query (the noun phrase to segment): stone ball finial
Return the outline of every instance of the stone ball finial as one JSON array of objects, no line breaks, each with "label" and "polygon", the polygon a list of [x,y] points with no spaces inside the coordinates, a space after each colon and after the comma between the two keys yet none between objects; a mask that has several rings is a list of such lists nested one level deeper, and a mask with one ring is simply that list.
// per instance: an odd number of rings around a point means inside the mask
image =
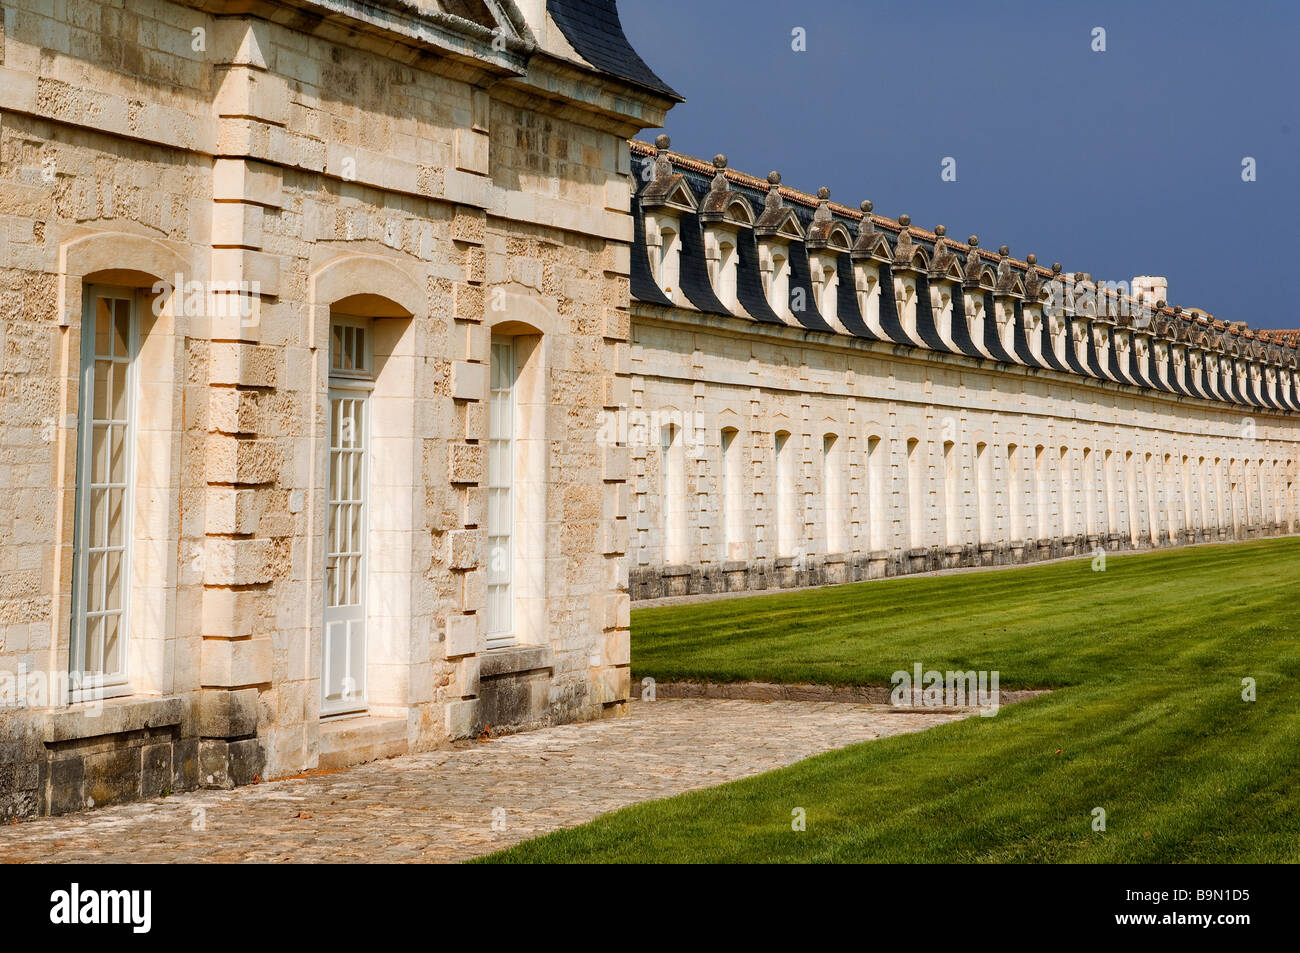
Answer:
[{"label": "stone ball finial", "polygon": [[1000,256],[1005,257],[1009,256],[1009,246],[1005,245],[1000,246],[998,251]]},{"label": "stone ball finial", "polygon": [[903,213],[898,218],[898,223],[905,228],[910,226],[911,222],[910,215]]},{"label": "stone ball finial", "polygon": [[1182,306],[1175,306],[1173,310],[1175,315],[1181,315],[1183,310]]},{"label": "stone ball finial", "polygon": [[946,234],[946,226],[942,224],[935,225],[934,234],[937,236],[943,238]]},{"label": "stone ball finial", "polygon": [[1083,273],[1077,270],[1073,275],[1073,279],[1075,282],[1079,282],[1083,280]]},{"label": "stone ball finial", "polygon": [[874,207],[873,202],[869,200],[864,200],[860,206],[861,210],[865,216],[869,216],[871,214]]},{"label": "stone ball finial", "polygon": [[1062,264],[1059,262],[1054,262],[1052,266],[1052,271],[1054,275],[1059,275],[1062,270]]},{"label": "stone ball finial", "polygon": [[656,137],[655,144],[656,148],[661,151],[665,151],[668,150],[671,144],[671,138],[666,134],[661,134]]},{"label": "stone ball finial", "polygon": [[829,188],[825,187],[821,187],[817,193],[817,199],[824,201],[829,200],[831,194]]},{"label": "stone ball finial", "polygon": [[1164,299],[1157,299],[1155,306],[1157,310],[1162,310],[1166,307],[1166,303]]},{"label": "stone ball finial", "polygon": [[1035,253],[1031,253],[1026,257],[1026,261],[1028,265],[1033,266],[1037,264],[1037,258]]},{"label": "stone ball finial", "polygon": [[977,248],[979,245],[979,239],[977,235],[972,234],[968,237],[967,244],[972,248]]},{"label": "stone ball finial", "polygon": [[774,170],[768,174],[767,179],[770,185],[775,187],[780,185],[782,180],[781,174],[777,171]]},{"label": "stone ball finial", "polygon": [[719,153],[713,159],[713,164],[718,170],[726,169],[728,165],[727,155]]}]

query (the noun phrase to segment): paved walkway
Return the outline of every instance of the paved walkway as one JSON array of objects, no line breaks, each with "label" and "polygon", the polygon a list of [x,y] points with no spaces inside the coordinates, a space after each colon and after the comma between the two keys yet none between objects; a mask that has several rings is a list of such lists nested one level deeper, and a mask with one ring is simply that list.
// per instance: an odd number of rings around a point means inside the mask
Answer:
[{"label": "paved walkway", "polygon": [[870,739],[918,730],[966,716],[962,714],[895,713],[886,706],[865,704],[707,699],[663,699],[651,703],[633,702],[629,717],[557,727],[367,764],[344,771],[218,791],[200,791],[71,816],[42,819],[0,828],[0,862],[449,862],[471,858],[559,828],[574,826],[631,803],[674,795],[775,769],[824,751]]}]

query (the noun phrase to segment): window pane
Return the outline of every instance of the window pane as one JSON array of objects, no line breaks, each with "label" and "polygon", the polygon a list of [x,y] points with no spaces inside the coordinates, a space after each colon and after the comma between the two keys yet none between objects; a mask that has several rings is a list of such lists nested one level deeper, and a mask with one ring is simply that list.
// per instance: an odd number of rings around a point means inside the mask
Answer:
[{"label": "window pane", "polygon": [[108,430],[109,442],[109,482],[120,485],[124,485],[126,481],[126,471],[127,449],[125,429],[124,425],[110,425]]},{"label": "window pane", "polygon": [[111,404],[108,416],[115,420],[125,420],[127,416],[127,388],[128,382],[127,365],[122,363],[112,364],[109,389],[111,396]]},{"label": "window pane", "polygon": [[123,585],[122,572],[124,564],[124,553],[120,551],[110,551],[104,554],[104,560],[106,572],[106,584],[104,609],[109,610],[121,610],[123,606]]},{"label": "window pane", "polygon": [[112,546],[125,546],[125,491],[121,489],[111,489],[106,491],[95,491],[94,495],[98,501],[107,496],[107,511],[106,515],[107,525],[106,544]]},{"label": "window pane", "polygon": [[121,646],[119,627],[120,621],[118,615],[111,615],[104,618],[104,639],[102,671],[106,674],[116,673],[122,671]]},{"label": "window pane", "polygon": [[131,304],[130,300],[118,299],[115,303],[115,314],[112,356],[119,358],[126,358],[129,354]]}]

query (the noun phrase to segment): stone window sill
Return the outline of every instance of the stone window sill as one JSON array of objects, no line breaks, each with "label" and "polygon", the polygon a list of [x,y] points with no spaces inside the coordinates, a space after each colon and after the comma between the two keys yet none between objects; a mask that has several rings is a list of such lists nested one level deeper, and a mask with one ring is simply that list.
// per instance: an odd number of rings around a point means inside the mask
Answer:
[{"label": "stone window sill", "polygon": [[517,645],[509,647],[487,650],[480,657],[480,678],[489,678],[531,671],[552,669],[554,665],[554,653],[548,646],[539,646]]}]

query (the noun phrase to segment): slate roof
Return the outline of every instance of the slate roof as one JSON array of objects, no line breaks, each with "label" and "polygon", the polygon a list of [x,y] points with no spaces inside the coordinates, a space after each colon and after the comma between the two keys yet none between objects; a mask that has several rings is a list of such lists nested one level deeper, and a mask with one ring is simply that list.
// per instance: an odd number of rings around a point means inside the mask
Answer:
[{"label": "slate roof", "polygon": [[654,73],[630,45],[622,27],[616,0],[547,0],[547,8],[551,17],[577,52],[596,68],[681,102],[683,98]]},{"label": "slate roof", "polygon": [[[859,211],[831,202],[826,191],[814,196],[782,185],[775,172],[766,180],[727,168],[725,155],[708,162],[670,151],[667,135],[654,145],[631,140],[633,180],[641,185],[631,204],[635,221],[630,288],[633,300],[670,307],[650,268],[640,199],[663,180],[690,191],[701,211],[682,215],[681,287],[695,309],[714,314],[729,313],[714,294],[697,229],[721,218],[722,209],[736,202],[763,213],[752,227],[737,226],[737,315],[764,324],[784,324],[767,302],[758,263],[758,234],[768,218],[808,237],[789,241],[790,289],[802,291],[806,307],[793,317],[809,332],[836,333],[819,311],[808,272],[807,250],[830,228],[845,228],[854,251],[837,253],[838,293],[836,321],[853,337],[884,341],[1007,364],[1019,364],[1178,394],[1286,410],[1300,410],[1300,372],[1279,384],[1275,396],[1249,375],[1245,388],[1235,379],[1244,365],[1258,361],[1286,368],[1300,367],[1300,330],[1252,330],[1242,322],[1223,322],[1204,312],[1166,305],[1134,313],[1120,307],[1118,316],[1092,316],[1093,306],[1063,316],[1064,355],[1057,355],[1050,322],[1042,321],[1039,356],[1031,348],[1023,317],[1024,301],[1044,301],[1048,283],[1066,279],[1059,264],[1044,269],[1032,254],[1016,260],[1004,246],[995,253],[980,247],[974,236],[966,243],[947,238],[941,226],[931,233],[902,216],[896,220],[875,214],[867,201]],[[947,273],[969,294],[983,297],[982,341],[965,312],[965,295],[953,295],[948,343],[939,333],[930,304],[929,283]],[[853,262],[866,256],[879,268],[879,332],[868,329],[858,308]],[[912,258],[917,290],[915,334],[903,328],[894,297],[893,270]],[[1123,297],[1082,273],[1074,273],[1073,286],[1114,307]],[[995,316],[999,298],[1014,298],[1015,318],[1010,348],[1004,346]],[[1192,366],[1192,353],[1199,348],[1208,352],[1198,374]],[[1157,348],[1165,348],[1167,373],[1161,376]],[[1145,354],[1139,353],[1138,336],[1149,343]],[[1103,361],[1095,334],[1108,348]],[[1124,295],[1134,308],[1142,304]],[[1229,362],[1221,374],[1220,359]]]}]

